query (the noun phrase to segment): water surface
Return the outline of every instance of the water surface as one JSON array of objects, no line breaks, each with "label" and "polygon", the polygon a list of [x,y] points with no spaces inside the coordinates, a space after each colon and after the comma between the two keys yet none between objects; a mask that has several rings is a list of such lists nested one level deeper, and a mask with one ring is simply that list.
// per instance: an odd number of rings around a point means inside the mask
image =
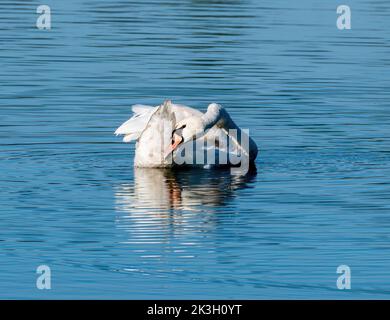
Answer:
[{"label": "water surface", "polygon": [[[52,31],[35,29],[37,1],[4,1],[0,4],[0,187],[0,298],[133,298],[334,298],[390,298],[390,290],[389,144],[390,52],[390,4],[386,1],[349,1],[352,11],[352,30],[339,31],[336,27],[336,1],[273,1],[269,0],[159,1],[48,0],[52,13]],[[211,101],[221,103],[241,127],[248,129],[261,150],[254,171],[244,177],[232,177],[228,171],[164,171],[133,168],[134,147],[122,143],[112,132],[130,116],[130,106],[135,103],[158,104],[167,98],[204,110]],[[342,264],[350,265],[352,272],[352,290],[338,291],[336,268]],[[36,267],[43,264],[51,266],[52,290],[36,289]]]}]

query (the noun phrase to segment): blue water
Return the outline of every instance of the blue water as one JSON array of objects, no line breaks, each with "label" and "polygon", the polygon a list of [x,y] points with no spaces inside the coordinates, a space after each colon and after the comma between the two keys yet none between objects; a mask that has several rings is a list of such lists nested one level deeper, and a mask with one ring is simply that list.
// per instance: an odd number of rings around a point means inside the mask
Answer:
[{"label": "blue water", "polygon": [[[172,0],[123,1],[79,0],[14,1],[1,0],[0,8],[0,298],[106,298],[110,299],[185,298],[289,298],[390,298],[390,112],[390,5],[388,1],[348,0],[352,13],[352,29],[340,31],[336,27],[338,1]],[[166,98],[204,110],[211,101],[221,103],[241,127],[248,129],[261,150],[256,162],[257,171],[242,177],[231,177],[228,171],[186,171],[136,170],[132,167],[135,146],[122,143],[112,132],[130,116],[130,106],[136,103],[159,104]],[[48,4],[52,11],[52,31],[37,30],[36,6]],[[36,268],[44,264],[51,268],[52,290],[38,290]],[[343,263],[351,268],[351,290],[337,290],[337,267]]]}]

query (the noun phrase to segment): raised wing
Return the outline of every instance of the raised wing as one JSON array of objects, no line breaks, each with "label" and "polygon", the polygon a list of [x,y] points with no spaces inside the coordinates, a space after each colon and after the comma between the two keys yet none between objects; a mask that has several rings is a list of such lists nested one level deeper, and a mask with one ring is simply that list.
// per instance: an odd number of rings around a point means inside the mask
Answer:
[{"label": "raised wing", "polygon": [[116,135],[124,135],[123,142],[129,142],[138,139],[145,128],[150,119],[153,114],[157,109],[157,107],[150,106],[137,104],[132,106],[133,116],[128,120],[121,125],[115,132]]}]

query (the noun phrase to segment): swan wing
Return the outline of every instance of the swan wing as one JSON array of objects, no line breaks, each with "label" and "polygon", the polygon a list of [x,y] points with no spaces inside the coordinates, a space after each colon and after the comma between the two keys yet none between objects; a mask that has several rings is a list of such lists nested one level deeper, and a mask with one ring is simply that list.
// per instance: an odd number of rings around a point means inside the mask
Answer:
[{"label": "swan wing", "polygon": [[150,119],[153,114],[157,109],[157,107],[150,106],[137,104],[132,106],[133,116],[128,120],[121,125],[115,132],[116,135],[124,135],[123,142],[129,142],[138,139],[145,128]]},{"label": "swan wing", "polygon": [[200,117],[204,114],[202,112],[198,110],[185,105],[179,104],[170,103],[170,106],[172,111],[175,115],[176,122],[179,122],[187,118],[195,116]]},{"label": "swan wing", "polygon": [[[142,133],[151,119],[152,115],[157,111],[160,106],[153,107],[148,105],[137,104],[132,106],[133,113],[132,117],[121,125],[115,132],[116,135],[124,135],[123,142],[129,142],[139,139]],[[176,121],[180,121],[186,118],[193,116],[200,116],[204,115],[200,111],[182,104],[175,104],[168,100],[166,104],[170,109],[173,114],[174,114]]]},{"label": "swan wing", "polygon": [[143,131],[141,132],[136,145],[136,150],[134,162],[136,167],[161,167],[168,166],[171,164],[165,160],[165,151],[170,144],[172,136],[172,131],[175,125],[175,114],[173,113],[170,105],[164,102],[164,105],[157,107],[155,111],[152,114]]}]

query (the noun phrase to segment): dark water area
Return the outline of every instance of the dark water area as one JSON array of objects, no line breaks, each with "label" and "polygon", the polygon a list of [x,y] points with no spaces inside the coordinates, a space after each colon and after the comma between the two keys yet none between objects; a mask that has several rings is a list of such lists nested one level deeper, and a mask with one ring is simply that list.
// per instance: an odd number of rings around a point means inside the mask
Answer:
[{"label": "dark water area", "polygon": [[[52,30],[46,31],[35,28],[38,1],[2,1],[0,7],[0,298],[106,298],[111,299],[204,298],[333,298],[390,298],[390,167],[389,163],[390,149],[390,3],[386,1],[348,1],[352,11],[352,30],[338,30],[336,25],[338,1],[303,1],[207,0],[160,1],[46,0],[52,11]],[[212,101],[222,104],[239,126],[249,129],[260,150],[255,170],[243,177],[231,176],[227,170],[194,170],[172,171],[133,168],[134,145],[124,144],[112,132],[131,115],[130,105],[138,103],[156,105],[168,98],[204,111]],[[36,268],[43,264],[51,266],[52,290],[36,289]],[[337,267],[343,263],[351,267],[352,290],[337,290]]]}]

